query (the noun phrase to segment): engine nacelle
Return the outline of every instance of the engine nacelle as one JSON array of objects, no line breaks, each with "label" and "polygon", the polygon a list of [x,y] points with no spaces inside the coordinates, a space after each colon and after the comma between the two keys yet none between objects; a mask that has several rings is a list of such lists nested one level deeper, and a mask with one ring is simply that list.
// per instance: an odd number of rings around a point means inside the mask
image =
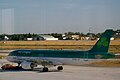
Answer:
[{"label": "engine nacelle", "polygon": [[37,67],[37,64],[36,63],[24,61],[24,62],[21,63],[21,67],[24,69],[34,69],[32,68]]}]

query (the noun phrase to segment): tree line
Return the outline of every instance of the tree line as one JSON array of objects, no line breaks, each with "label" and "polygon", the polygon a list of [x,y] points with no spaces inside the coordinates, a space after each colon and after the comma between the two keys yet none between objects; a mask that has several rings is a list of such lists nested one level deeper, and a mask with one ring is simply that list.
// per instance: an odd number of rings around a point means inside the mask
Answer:
[{"label": "tree line", "polygon": [[[8,34],[1,34],[0,36],[0,40],[5,40],[5,36],[6,36],[10,39],[9,40],[21,41],[19,40],[27,40],[27,38],[34,38],[40,35],[40,34],[31,33],[28,33],[24,34],[10,34],[12,35]],[[98,38],[100,37],[102,33],[96,33],[98,34],[92,33],[86,33],[86,34],[78,32],[66,32],[65,34],[64,32],[64,36],[70,37],[68,36],[74,35],[78,35],[82,37],[89,37],[90,36]],[[44,35],[49,35],[59,39],[60,40],[62,40],[63,39],[63,34],[60,33],[52,33],[48,34],[41,34]],[[120,30],[116,30],[115,32],[120,34]],[[69,39],[70,38],[68,38],[68,39]]]},{"label": "tree line", "polygon": [[[0,36],[0,40],[5,40],[5,36],[6,36],[10,39],[9,40],[21,41],[22,40],[27,40],[27,38],[33,38],[38,36],[40,34],[36,34],[32,33],[33,34],[29,33],[27,34],[10,34],[12,35],[8,34],[1,34]],[[74,32],[66,32],[68,33],[64,33],[65,36],[77,35],[82,36],[89,36],[91,34],[95,37],[95,36],[98,37],[100,36],[100,33],[96,34],[92,33],[83,34],[84,33]],[[41,34],[44,35],[49,35],[59,39],[60,40],[64,39],[63,38],[63,34],[59,34],[61,33],[52,33],[50,34]]]}]

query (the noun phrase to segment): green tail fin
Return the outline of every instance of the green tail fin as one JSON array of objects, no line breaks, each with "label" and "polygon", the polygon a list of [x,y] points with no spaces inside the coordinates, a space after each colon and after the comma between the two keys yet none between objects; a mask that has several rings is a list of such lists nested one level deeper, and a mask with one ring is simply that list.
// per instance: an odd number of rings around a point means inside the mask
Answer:
[{"label": "green tail fin", "polygon": [[111,29],[109,29],[105,31],[97,42],[90,51],[91,52],[108,52],[110,41],[110,39],[113,33],[113,30]]}]

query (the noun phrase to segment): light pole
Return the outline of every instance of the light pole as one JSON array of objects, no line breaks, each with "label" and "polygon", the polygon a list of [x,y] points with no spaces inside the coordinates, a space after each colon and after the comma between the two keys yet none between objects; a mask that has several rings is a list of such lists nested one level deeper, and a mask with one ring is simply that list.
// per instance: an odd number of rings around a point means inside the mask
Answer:
[{"label": "light pole", "polygon": [[89,35],[90,41],[92,39],[91,28],[93,27],[89,27]]}]

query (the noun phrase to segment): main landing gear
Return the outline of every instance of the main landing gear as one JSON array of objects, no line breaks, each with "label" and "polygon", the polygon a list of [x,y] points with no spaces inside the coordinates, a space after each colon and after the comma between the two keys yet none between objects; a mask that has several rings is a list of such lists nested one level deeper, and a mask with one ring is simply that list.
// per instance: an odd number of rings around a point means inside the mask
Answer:
[{"label": "main landing gear", "polygon": [[46,67],[44,67],[42,71],[44,72],[48,72],[48,68]]},{"label": "main landing gear", "polygon": [[[50,70],[46,67],[45,67],[41,70],[44,72],[48,72]],[[57,69],[59,71],[63,70],[63,67],[62,66],[58,66]]]}]

